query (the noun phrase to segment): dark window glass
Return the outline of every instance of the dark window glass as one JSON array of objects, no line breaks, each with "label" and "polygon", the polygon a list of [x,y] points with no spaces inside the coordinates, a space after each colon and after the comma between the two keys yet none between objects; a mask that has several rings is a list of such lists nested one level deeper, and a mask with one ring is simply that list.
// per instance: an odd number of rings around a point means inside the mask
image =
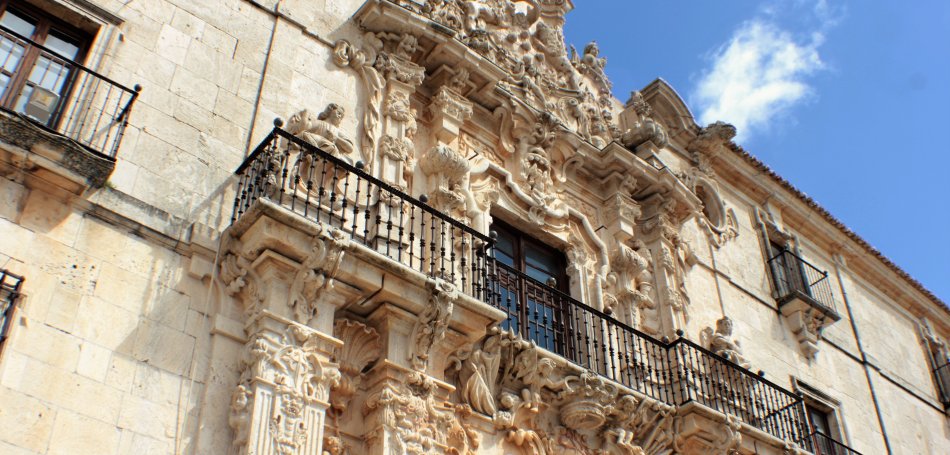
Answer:
[{"label": "dark window glass", "polygon": [[526,338],[534,341],[541,347],[563,355],[567,347],[568,338],[566,334],[570,325],[566,290],[565,259],[562,253],[530,237],[503,223],[495,223],[492,228],[498,235],[493,257],[501,264],[498,268],[498,306],[508,314],[508,318],[502,325],[503,329],[516,331]]}]

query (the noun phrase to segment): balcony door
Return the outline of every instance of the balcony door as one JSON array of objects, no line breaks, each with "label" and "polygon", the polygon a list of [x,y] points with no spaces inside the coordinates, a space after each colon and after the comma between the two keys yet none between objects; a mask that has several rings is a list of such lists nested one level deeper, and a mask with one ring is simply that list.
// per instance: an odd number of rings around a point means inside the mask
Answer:
[{"label": "balcony door", "polygon": [[490,228],[499,235],[493,252],[497,263],[496,305],[508,314],[508,318],[502,325],[503,329],[516,331],[539,346],[564,356],[568,349],[568,339],[566,335],[570,326],[568,306],[566,263],[563,253],[503,223],[497,222]]},{"label": "balcony door", "polygon": [[787,295],[794,291],[798,291],[812,298],[809,280],[806,277],[802,262],[793,254],[787,245],[771,242],[770,243],[772,259],[770,260],[776,284],[781,295]]},{"label": "balcony door", "polygon": [[[50,127],[54,127],[71,87],[74,76],[74,62],[82,57],[86,40],[77,30],[37,10],[21,5],[12,8],[9,1],[0,1],[0,80],[0,106],[5,109],[27,114]],[[36,105],[46,105],[48,109],[28,109],[27,104],[32,96]],[[30,41],[41,46],[35,46]]]}]

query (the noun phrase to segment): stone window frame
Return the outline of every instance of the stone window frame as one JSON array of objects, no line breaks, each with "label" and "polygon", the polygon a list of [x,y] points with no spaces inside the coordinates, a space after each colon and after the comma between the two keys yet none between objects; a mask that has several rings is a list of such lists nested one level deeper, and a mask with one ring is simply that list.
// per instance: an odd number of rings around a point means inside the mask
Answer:
[{"label": "stone window frame", "polygon": [[[832,397],[826,393],[804,381],[796,377],[792,377],[792,390],[801,394],[806,405],[816,408],[827,413],[829,420],[829,424],[833,434],[828,435],[840,443],[850,447],[850,437],[846,427],[842,405],[841,401]],[[810,426],[807,433],[811,434],[813,430]]]}]

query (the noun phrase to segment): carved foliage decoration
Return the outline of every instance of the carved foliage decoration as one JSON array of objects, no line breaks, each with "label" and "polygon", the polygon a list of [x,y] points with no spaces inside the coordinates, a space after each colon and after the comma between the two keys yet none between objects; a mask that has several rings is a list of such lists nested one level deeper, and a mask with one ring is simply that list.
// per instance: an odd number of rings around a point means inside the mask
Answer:
[{"label": "carved foliage decoration", "polygon": [[225,292],[228,296],[237,297],[243,293],[244,313],[247,318],[261,311],[264,301],[264,295],[261,280],[251,266],[251,255],[246,252],[238,251],[235,245],[237,240],[227,234],[223,239],[221,249],[224,253],[219,266],[218,278],[222,284]]},{"label": "carved foliage decoration", "polygon": [[[674,446],[678,453],[698,453],[718,455],[740,455],[739,448],[742,442],[741,421],[738,417],[728,414],[722,415],[721,421],[704,423],[698,429],[694,421],[687,422],[687,418],[678,418],[674,425],[677,436],[674,442]],[[786,443],[785,453],[800,453],[793,444]]]},{"label": "carved foliage decoration", "polygon": [[457,219],[465,220],[468,209],[466,205],[467,197],[467,190],[466,186],[470,166],[469,161],[450,147],[445,145],[437,145],[427,151],[421,163],[422,170],[430,177],[429,196],[432,206],[443,212],[447,213]]},{"label": "carved foliage decoration", "polygon": [[383,430],[382,434],[377,433],[369,435],[369,439],[386,438],[385,444],[389,446],[391,454],[421,455],[433,453],[438,445],[445,445],[447,438],[447,430],[453,427],[454,415],[438,407],[434,394],[436,386],[432,379],[421,372],[411,373],[406,383],[388,383],[380,391],[370,395],[366,402],[364,413],[368,415],[373,412],[377,413],[377,422]]},{"label": "carved foliage decoration", "polygon": [[318,231],[313,237],[309,254],[302,262],[295,276],[290,289],[290,305],[297,321],[306,324],[310,322],[317,314],[318,301],[332,290],[334,278],[342,261],[344,253],[349,245],[349,240],[344,232],[318,224]]},{"label": "carved foliage decoration", "polygon": [[413,2],[400,2],[400,4],[453,30],[461,41],[508,72],[504,87],[537,109],[550,111],[566,123],[571,123],[580,136],[601,148],[613,139],[610,129],[610,84],[604,71],[606,60],[600,56],[596,43],[589,43],[581,54],[573,50],[569,56],[564,42],[563,29],[563,18],[568,9],[564,1],[540,0],[427,0],[420,6]]},{"label": "carved foliage decoration", "polygon": [[360,148],[362,161],[368,166],[372,164],[374,153],[376,149],[376,139],[378,135],[382,99],[383,79],[375,68],[376,60],[383,47],[383,42],[373,32],[368,32],[363,35],[363,45],[358,47],[345,40],[338,41],[335,45],[333,59],[336,66],[353,68],[360,77],[368,98],[363,116],[363,121],[360,127]]},{"label": "carved foliage decoration", "polygon": [[619,242],[610,257],[610,271],[607,276],[607,293],[605,297],[605,309],[609,312],[618,311],[633,327],[638,327],[640,323],[640,310],[655,307],[653,295],[653,278],[649,251],[642,242],[637,240],[632,248]]}]

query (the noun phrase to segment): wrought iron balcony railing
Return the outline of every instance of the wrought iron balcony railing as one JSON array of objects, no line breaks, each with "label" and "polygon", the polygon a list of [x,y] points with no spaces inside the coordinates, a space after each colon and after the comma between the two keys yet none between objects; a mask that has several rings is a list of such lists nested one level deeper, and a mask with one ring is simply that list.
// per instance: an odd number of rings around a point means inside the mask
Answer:
[{"label": "wrought iron balcony railing", "polygon": [[236,220],[258,199],[265,197],[308,219],[337,228],[349,234],[350,239],[361,243],[394,260],[431,277],[440,278],[455,284],[462,291],[476,298],[481,298],[485,277],[485,250],[491,242],[488,237],[427,205],[424,197],[417,199],[367,173],[361,163],[350,164],[335,156],[325,152],[278,127],[273,130],[235,172],[241,177],[233,209],[232,222]]},{"label": "wrought iron balcony railing", "polygon": [[24,280],[22,276],[16,275],[5,270],[0,269],[0,354],[2,352],[9,334],[10,327],[19,301],[20,291],[21,286]]},{"label": "wrought iron balcony railing", "polygon": [[748,424],[785,440],[804,441],[808,434],[802,398],[682,337],[671,342],[658,340],[492,258],[491,239],[367,173],[358,162],[354,166],[278,128],[274,129],[236,171],[240,179],[231,222],[237,221],[259,199],[265,198],[313,221],[336,227],[375,251],[427,275],[453,281],[461,290],[505,312],[509,316],[502,326],[575,364],[657,400],[674,406],[696,401],[716,410],[736,416]]},{"label": "wrought iron balcony railing", "polygon": [[9,29],[0,27],[0,92],[0,109],[27,117],[44,129],[64,136],[97,154],[114,159],[126,127],[132,106],[142,88],[138,85],[131,89],[61,55],[54,50],[37,43]]},{"label": "wrought iron balcony railing", "polygon": [[568,296],[494,259],[488,259],[487,302],[510,315],[501,327],[511,330],[582,367],[657,400],[674,405],[697,402],[724,413],[736,416],[745,422],[779,438],[796,441],[807,435],[803,402],[800,397],[684,338],[667,343],[656,339]]},{"label": "wrought iron balcony railing", "polygon": [[835,313],[836,311],[831,285],[827,272],[819,269],[785,248],[768,261],[776,287],[780,304],[784,304],[796,297],[803,297],[809,301]]},{"label": "wrought iron balcony railing", "polygon": [[803,446],[816,455],[861,455],[861,453],[837,441],[831,437],[818,431],[813,431],[805,440]]}]

